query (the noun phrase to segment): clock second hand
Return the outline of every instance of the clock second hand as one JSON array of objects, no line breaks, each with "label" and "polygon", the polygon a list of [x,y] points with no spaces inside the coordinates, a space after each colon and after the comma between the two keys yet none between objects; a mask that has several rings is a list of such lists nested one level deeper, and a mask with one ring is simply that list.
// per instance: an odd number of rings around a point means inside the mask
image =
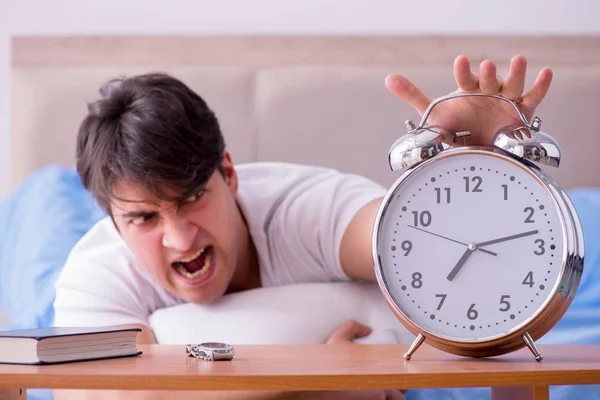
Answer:
[{"label": "clock second hand", "polygon": [[[468,244],[437,234],[417,227],[411,225],[407,225],[410,227],[417,230],[448,240],[466,246],[468,246]],[[495,256],[497,256],[497,253],[485,249],[479,248],[476,249],[479,250],[485,253]]]}]

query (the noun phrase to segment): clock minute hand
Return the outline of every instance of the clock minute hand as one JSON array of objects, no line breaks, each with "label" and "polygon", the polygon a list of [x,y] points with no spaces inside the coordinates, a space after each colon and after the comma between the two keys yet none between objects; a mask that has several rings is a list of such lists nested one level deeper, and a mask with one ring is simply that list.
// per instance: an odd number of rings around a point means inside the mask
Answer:
[{"label": "clock minute hand", "polygon": [[539,233],[539,231],[537,230],[531,230],[533,231],[528,231],[523,233],[512,235],[496,239],[484,242],[478,243],[475,245],[478,247],[485,246],[498,243],[515,239],[528,236]]}]

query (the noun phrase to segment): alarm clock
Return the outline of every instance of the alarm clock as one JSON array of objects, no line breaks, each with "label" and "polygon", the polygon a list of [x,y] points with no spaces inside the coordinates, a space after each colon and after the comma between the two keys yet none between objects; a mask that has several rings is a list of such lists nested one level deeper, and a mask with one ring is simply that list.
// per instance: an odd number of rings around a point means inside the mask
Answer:
[{"label": "alarm clock", "polygon": [[[423,342],[452,354],[471,357],[490,357],[514,351],[527,346],[539,362],[543,358],[534,343],[557,323],[567,310],[575,294],[583,271],[584,241],[578,216],[567,194],[556,181],[537,165],[560,166],[561,150],[555,139],[540,130],[541,120],[536,116],[531,124],[514,101],[504,97],[481,94],[456,93],[434,100],[424,113],[419,126],[407,120],[408,133],[391,145],[388,157],[391,170],[405,169],[387,192],[378,211],[374,225],[372,247],[377,282],[388,304],[401,323],[417,337],[403,357],[408,361]],[[438,128],[425,125],[431,110],[441,102],[464,96],[486,96],[511,103],[520,119],[519,123],[499,130],[489,146],[460,145],[461,137],[469,136],[470,132],[458,132],[451,135]]]}]

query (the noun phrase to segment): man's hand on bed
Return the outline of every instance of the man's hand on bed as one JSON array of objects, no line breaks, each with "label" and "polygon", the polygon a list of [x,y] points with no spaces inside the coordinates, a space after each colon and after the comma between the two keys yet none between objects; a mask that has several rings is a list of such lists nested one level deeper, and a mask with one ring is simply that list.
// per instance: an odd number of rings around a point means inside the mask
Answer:
[{"label": "man's hand on bed", "polygon": [[351,343],[356,339],[364,337],[370,334],[372,330],[371,328],[365,325],[353,320],[348,320],[332,333],[326,342],[326,344],[330,344]]},{"label": "man's hand on bed", "polygon": [[[542,102],[550,86],[553,74],[550,68],[542,68],[531,88],[524,94],[527,60],[520,55],[512,58],[507,79],[498,76],[495,63],[487,59],[480,64],[478,74],[471,71],[469,60],[462,55],[454,60],[454,77],[458,87],[454,93],[481,93],[502,96],[517,101],[519,107],[530,122],[538,105]],[[501,128],[521,121],[513,108],[508,102],[487,97],[464,97],[453,99],[437,104],[433,109],[427,121],[427,125],[439,127],[450,133],[469,131],[473,134],[464,140],[467,145],[491,144],[494,135]],[[410,105],[422,116],[433,99],[425,95],[407,78],[398,74],[390,74],[385,81],[386,87],[396,96]]]},{"label": "man's hand on bed", "polygon": [[[353,320],[348,320],[332,333],[326,342],[326,344],[346,344],[351,343],[356,339],[362,338],[367,336],[373,331],[370,327]],[[351,400],[374,400],[378,399],[387,400],[404,400],[403,392],[400,390],[374,390],[370,391],[361,391],[335,392],[335,395],[341,398]]]}]

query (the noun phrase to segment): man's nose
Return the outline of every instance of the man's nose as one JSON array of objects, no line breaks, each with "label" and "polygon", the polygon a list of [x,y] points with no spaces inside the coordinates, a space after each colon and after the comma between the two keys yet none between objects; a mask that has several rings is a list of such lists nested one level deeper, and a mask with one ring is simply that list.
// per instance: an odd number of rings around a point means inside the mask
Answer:
[{"label": "man's nose", "polygon": [[190,250],[195,241],[198,229],[194,224],[181,218],[173,218],[165,223],[162,241],[163,246],[172,249],[183,252]]}]

